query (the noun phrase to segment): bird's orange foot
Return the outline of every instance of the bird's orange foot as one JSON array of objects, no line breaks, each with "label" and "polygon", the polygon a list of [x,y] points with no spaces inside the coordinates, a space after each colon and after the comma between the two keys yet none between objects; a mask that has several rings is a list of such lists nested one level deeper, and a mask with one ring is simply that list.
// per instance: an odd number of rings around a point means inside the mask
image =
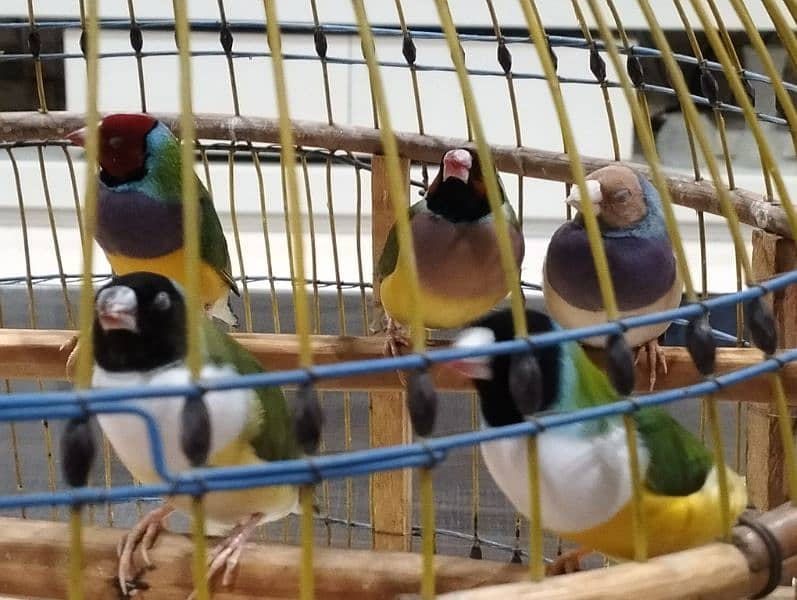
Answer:
[{"label": "bird's orange foot", "polygon": [[[232,583],[235,570],[238,564],[243,547],[250,535],[258,525],[263,517],[263,513],[255,513],[240,521],[222,541],[208,553],[208,567],[207,578],[210,582],[217,574],[222,573],[222,586],[226,587]],[[197,591],[193,591],[187,600],[194,600]]]},{"label": "bird's orange foot", "polygon": [[144,516],[134,527],[131,531],[121,538],[117,548],[117,553],[119,560],[117,577],[122,596],[127,596],[129,591],[135,590],[137,578],[133,557],[136,549],[141,547],[141,555],[145,568],[150,568],[152,564],[148,555],[148,550],[152,548],[160,532],[165,529],[165,523],[168,516],[175,510],[167,505],[163,505]]},{"label": "bird's orange foot", "polygon": [[66,376],[68,381],[73,381],[76,365],[78,353],[78,335],[73,335],[72,337],[61,345],[59,349],[59,353],[69,352],[66,362],[65,369]]},{"label": "bird's orange foot", "polygon": [[668,371],[666,357],[666,355],[662,347],[658,344],[658,340],[655,339],[650,341],[646,344],[638,348],[635,360],[635,366],[640,362],[643,349],[647,357],[647,361],[649,369],[649,391],[654,391],[658,371],[660,364],[662,373],[666,375]]},{"label": "bird's orange foot", "polygon": [[553,576],[577,572],[581,570],[580,562],[581,558],[591,553],[590,549],[579,547],[560,554],[552,563],[546,566],[546,576]]}]

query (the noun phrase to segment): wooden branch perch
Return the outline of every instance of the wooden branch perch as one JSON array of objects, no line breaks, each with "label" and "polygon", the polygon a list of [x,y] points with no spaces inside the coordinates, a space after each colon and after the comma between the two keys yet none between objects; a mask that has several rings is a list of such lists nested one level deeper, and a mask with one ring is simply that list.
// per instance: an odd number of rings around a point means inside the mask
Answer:
[{"label": "wooden branch perch", "polygon": [[[382,149],[379,131],[369,127],[330,125],[320,122],[292,121],[297,145],[380,155]],[[84,125],[84,114],[54,111],[46,114],[35,112],[0,112],[0,140],[10,141],[63,139],[67,133]],[[565,153],[523,148],[507,145],[492,145],[492,150],[498,171],[555,181],[572,182],[569,157]],[[199,139],[213,139],[267,143],[279,143],[278,120],[273,118],[241,117],[219,114],[196,114],[196,134]],[[731,200],[740,222],[786,237],[792,237],[784,210],[768,202],[759,194],[739,189],[730,191]],[[697,182],[688,177],[674,174],[666,177],[674,203],[721,216],[715,186],[706,180]],[[446,149],[470,145],[466,139],[395,132],[400,155],[420,162],[437,163]],[[612,162],[606,159],[583,156],[582,161],[587,173]],[[177,113],[152,113],[176,131],[179,131]],[[625,162],[630,166],[648,174],[648,166],[641,163]]]},{"label": "wooden branch perch", "polygon": [[[724,599],[745,597],[762,589],[767,580],[770,558],[758,535],[747,526],[734,527],[734,545],[717,543],[640,563],[627,563],[609,568],[549,578],[540,583],[528,583],[526,566],[445,556],[435,557],[436,591],[449,600],[488,600],[510,598],[529,600],[588,600],[611,597],[644,598],[648,600],[672,600],[685,598]],[[69,531],[67,523],[0,518],[0,556],[0,588],[4,593],[32,598],[66,597]],[[317,548],[314,561],[316,592],[318,598],[363,600],[374,598],[393,598],[418,592],[421,555],[412,553]],[[242,600],[246,598],[288,599],[297,597],[300,548],[281,544],[247,544],[234,585],[214,592],[216,600]],[[143,579],[150,588],[139,593],[138,598],[185,599],[191,588],[191,540],[186,536],[163,534],[150,554],[156,568],[145,573]],[[85,557],[85,593],[87,598],[110,598],[115,597],[116,545],[123,530],[86,526],[83,533]],[[783,580],[797,572],[797,508],[786,504],[757,518],[779,541],[784,562]]]},{"label": "wooden branch perch", "polygon": [[[4,593],[34,598],[67,598],[69,531],[67,523],[0,518],[0,555],[6,559],[0,562],[0,588]],[[314,552],[314,568],[317,598],[355,600],[388,599],[400,594],[416,592],[420,586],[421,556],[413,553],[317,548]],[[242,555],[235,582],[228,589],[216,585],[213,600],[240,600],[256,598],[285,600],[298,597],[298,575],[301,551],[297,546],[249,543]],[[189,537],[164,533],[149,554],[155,568],[146,572],[142,578],[149,588],[135,595],[142,600],[185,600],[192,588],[191,566],[192,543]],[[116,545],[125,530],[85,526],[83,532],[85,555],[85,598],[96,599],[118,598],[115,580],[117,559]],[[435,558],[437,589],[441,592],[522,580],[526,577],[527,569],[519,565],[444,556]]]},{"label": "wooden branch perch", "polygon": [[[68,352],[60,350],[62,344],[71,338],[74,332],[57,330],[0,329],[0,378],[43,379],[64,380]],[[311,335],[314,364],[330,364],[335,362],[383,358],[383,339],[379,336],[361,337],[349,336]],[[298,368],[298,338],[291,334],[238,333],[232,335],[252,352],[269,370],[284,370]],[[669,373],[657,377],[657,390],[676,388],[696,383],[702,380],[685,348],[677,347],[665,347]],[[401,390],[402,385],[395,371],[318,381],[317,388],[325,390]],[[771,382],[768,375],[763,375],[719,391],[715,396],[721,400],[769,403]],[[718,348],[717,353],[717,373],[721,374],[759,363],[763,358],[763,353],[756,349]],[[441,390],[472,390],[470,383],[452,370],[439,365],[432,368],[437,388]],[[786,393],[791,405],[797,406],[797,364],[791,362],[781,370]],[[642,360],[638,366],[637,379],[639,391],[647,391],[648,371],[646,361]],[[599,365],[603,362],[603,352],[589,349],[588,353]],[[429,344],[430,348],[444,348],[449,342],[433,339]]]},{"label": "wooden branch perch", "polygon": [[[506,598],[517,600],[595,600],[607,598],[643,598],[647,600],[680,600],[685,598],[707,600],[729,600],[733,598],[746,598],[762,590],[768,579],[769,557],[759,536],[747,526],[736,526],[733,531],[735,545],[716,543],[686,551],[652,559],[645,563],[626,563],[607,568],[548,578],[539,583],[521,582],[455,592],[439,596],[440,600],[502,600]],[[760,516],[757,520],[768,528],[777,538],[781,546],[781,555],[785,560],[782,581],[797,573],[797,509],[787,504]]]}]

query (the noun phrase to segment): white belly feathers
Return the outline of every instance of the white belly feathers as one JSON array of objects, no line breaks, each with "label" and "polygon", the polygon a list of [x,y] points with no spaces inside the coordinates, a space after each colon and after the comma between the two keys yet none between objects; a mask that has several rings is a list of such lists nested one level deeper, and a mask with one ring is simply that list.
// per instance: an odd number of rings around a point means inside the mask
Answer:
[{"label": "white belly feathers", "polygon": [[[606,434],[592,437],[577,436],[572,427],[549,431],[538,435],[541,511],[544,528],[559,532],[581,531],[605,522],[631,499],[631,480],[624,428],[612,425]],[[481,444],[481,449],[487,467],[499,487],[519,511],[528,516],[529,502],[527,443],[526,438],[513,438]],[[640,471],[644,473],[650,460],[645,446],[638,444]]]},{"label": "white belly feathers", "polygon": [[[117,414],[100,414],[96,418],[122,462],[139,479],[151,479],[154,469],[148,431],[144,420],[137,415]],[[254,399],[254,393],[247,389],[207,392],[204,397],[209,412],[211,427],[211,442],[210,455],[225,447],[241,433],[247,421]],[[164,397],[125,401],[122,405],[137,407],[150,413],[159,426],[166,462],[169,469],[177,472],[188,469],[190,465],[180,446],[180,428],[181,412],[185,400],[181,397]],[[143,373],[115,373],[106,371],[95,364],[92,385],[98,388],[113,388],[133,386],[164,385],[182,385],[190,382],[190,374],[184,363],[172,367]],[[208,379],[233,376],[237,373],[230,366],[220,367],[208,365],[201,370],[201,378]]]}]

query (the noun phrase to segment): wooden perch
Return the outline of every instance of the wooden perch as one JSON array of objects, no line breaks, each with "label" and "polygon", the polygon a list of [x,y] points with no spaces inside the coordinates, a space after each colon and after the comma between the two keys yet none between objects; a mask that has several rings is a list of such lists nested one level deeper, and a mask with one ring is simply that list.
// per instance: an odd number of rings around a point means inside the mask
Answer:
[{"label": "wooden perch", "polygon": [[[734,545],[716,543],[685,551],[652,559],[645,563],[625,563],[607,568],[548,578],[539,583],[521,582],[450,593],[439,596],[440,600],[503,600],[508,597],[517,600],[595,600],[607,598],[643,598],[647,600],[679,600],[683,599],[728,600],[735,598],[746,598],[764,589],[768,579],[769,557],[760,537],[747,526],[740,525],[733,529]],[[755,519],[773,533],[781,544],[781,555],[784,560],[782,581],[797,573],[797,510],[787,503]]]},{"label": "wooden perch", "polygon": [[[0,518],[0,557],[0,588],[4,593],[34,598],[67,598],[69,531],[67,523]],[[314,552],[314,569],[317,598],[355,600],[388,599],[400,594],[416,592],[420,586],[421,556],[413,553],[317,548]],[[216,585],[213,600],[280,599],[298,598],[299,547],[286,545],[249,543],[242,555],[235,582],[228,589]],[[143,580],[150,588],[136,594],[135,598],[142,600],[185,600],[192,588],[191,566],[192,543],[189,537],[164,533],[149,554],[155,568],[144,573]],[[117,559],[116,546],[125,530],[87,526],[83,530],[85,561],[84,595],[89,599],[109,599],[118,597],[115,581]],[[524,580],[528,569],[519,565],[441,556],[434,559],[439,592]]]},{"label": "wooden perch", "polygon": [[[74,332],[57,330],[0,329],[0,378],[44,379],[65,380],[65,364],[68,352],[60,350],[62,344],[71,338]],[[325,335],[315,335],[311,337],[314,364],[329,364],[344,361],[382,358],[384,341],[381,336],[362,337]],[[238,333],[232,335],[246,347],[270,370],[284,370],[297,368],[298,338],[291,334],[256,334]],[[664,347],[669,371],[657,379],[657,390],[681,387],[699,382],[701,378],[685,348],[677,347]],[[317,389],[332,390],[399,390],[403,387],[395,371],[334,379],[318,380]],[[719,391],[716,395],[718,399],[751,402],[770,402],[770,376],[762,375]],[[763,358],[763,353],[756,349],[717,348],[717,373],[721,374],[759,363]],[[439,365],[432,368],[437,388],[441,390],[472,390],[469,381],[450,369]],[[785,390],[790,403],[797,406],[797,363],[790,363],[781,370]],[[638,391],[647,391],[648,371],[644,357],[637,368]],[[602,363],[603,355],[601,351],[589,349],[588,353],[598,364]],[[429,348],[443,348],[449,343],[441,340],[431,340]]]},{"label": "wooden perch", "polygon": [[[360,126],[329,125],[320,122],[292,121],[296,145],[380,155],[382,149],[379,130]],[[35,112],[0,112],[0,140],[10,141],[63,139],[67,133],[84,125],[84,114],[54,111],[46,114]],[[572,182],[569,157],[565,153],[494,144],[491,148],[499,171],[548,180]],[[278,118],[241,117],[219,114],[195,114],[196,138],[267,143],[279,143]],[[728,192],[740,222],[786,237],[792,238],[785,213],[781,207],[765,201],[762,195],[739,189]],[[722,215],[714,185],[706,180],[697,182],[690,177],[672,174],[666,178],[674,203],[718,215]],[[417,161],[437,164],[446,149],[471,145],[466,139],[395,132],[400,156]],[[606,159],[582,156],[583,167],[589,172],[612,162]],[[152,113],[177,132],[179,116],[175,113]],[[632,167],[648,174],[649,167],[642,163],[625,162]]]}]

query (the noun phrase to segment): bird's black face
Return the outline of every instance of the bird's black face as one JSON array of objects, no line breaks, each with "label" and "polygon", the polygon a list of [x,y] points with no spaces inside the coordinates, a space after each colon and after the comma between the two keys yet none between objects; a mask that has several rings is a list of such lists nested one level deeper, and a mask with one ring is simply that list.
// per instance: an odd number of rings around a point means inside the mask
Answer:
[{"label": "bird's black face", "polygon": [[486,216],[491,212],[486,193],[486,189],[478,156],[473,150],[459,148],[447,151],[441,160],[439,172],[429,187],[426,197],[427,207],[433,212],[454,223],[475,221]]},{"label": "bird's black face", "polygon": [[182,294],[168,278],[153,273],[139,272],[114,278],[98,292],[95,302],[95,316],[93,332],[95,362],[103,369],[114,372],[151,370],[183,358],[186,351],[185,306]]},{"label": "bird's black face", "polygon": [[[509,372],[512,355],[505,354],[488,358],[472,359],[456,362],[453,366],[470,377],[480,397],[481,409],[485,421],[489,426],[496,427],[522,422],[523,418],[512,399],[509,386]],[[471,345],[466,339],[475,340],[480,344],[492,342],[508,341],[515,338],[511,310],[503,309],[491,313],[473,324],[459,335],[455,345],[460,347]],[[538,362],[543,379],[542,386],[543,402],[538,411],[545,411],[555,403],[559,392],[560,356],[561,348],[557,345],[536,349],[534,354]],[[553,326],[549,317],[537,311],[527,310],[526,315],[529,334],[541,333],[551,331]]]}]

